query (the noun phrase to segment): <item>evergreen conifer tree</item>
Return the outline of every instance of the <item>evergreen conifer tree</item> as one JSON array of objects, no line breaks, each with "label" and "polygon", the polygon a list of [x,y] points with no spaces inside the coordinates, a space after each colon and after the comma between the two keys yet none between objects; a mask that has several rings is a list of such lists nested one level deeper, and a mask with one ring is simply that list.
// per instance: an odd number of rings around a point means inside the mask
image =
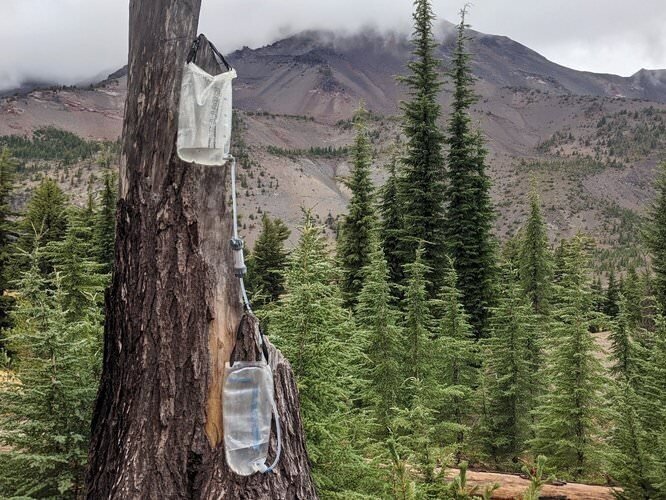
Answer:
[{"label": "evergreen conifer tree", "polygon": [[601,451],[599,438],[605,415],[601,402],[601,391],[606,384],[600,362],[595,355],[598,348],[590,332],[590,328],[593,317],[586,253],[586,243],[583,238],[577,237],[563,245],[560,253],[561,263],[559,278],[554,287],[555,306],[553,312],[553,320],[548,341],[548,361],[543,375],[548,384],[548,391],[541,397],[536,413],[536,437],[532,440],[533,451],[549,456],[549,462],[561,471],[570,473],[575,479],[598,470]]},{"label": "evergreen conifer tree", "polygon": [[392,424],[395,435],[396,447],[398,454],[406,457],[406,462],[416,469],[411,474],[419,480],[415,482],[415,495],[411,498],[441,498],[436,496],[437,480],[436,468],[439,452],[437,444],[436,427],[437,418],[436,412],[433,408],[432,391],[428,383],[417,378],[411,378],[406,382],[411,396],[410,406],[399,408]]},{"label": "evergreen conifer tree", "polygon": [[426,277],[430,270],[424,262],[424,251],[423,244],[419,244],[416,251],[414,263],[405,265],[406,284],[405,289],[405,297],[403,302],[404,312],[405,358],[406,368],[405,372],[407,376],[422,381],[429,381],[432,367],[432,342],[434,322],[427,290],[429,283]]},{"label": "evergreen conifer tree", "polygon": [[630,267],[625,278],[624,283],[623,295],[625,299],[625,311],[628,324],[632,329],[638,326],[643,326],[643,303],[646,292],[643,287],[640,279],[636,271],[635,267]]},{"label": "evergreen conifer tree", "polygon": [[538,349],[541,345],[535,338],[533,311],[531,304],[522,293],[515,271],[505,267],[502,271],[502,286],[491,322],[490,337],[484,341],[484,368],[486,399],[485,421],[482,425],[487,449],[496,460],[515,457],[524,450],[525,442],[530,436],[531,421],[529,412],[533,408],[538,378],[533,376],[535,369],[532,358],[536,354],[529,349]]},{"label": "evergreen conifer tree", "polygon": [[385,426],[389,423],[392,412],[401,400],[400,395],[404,377],[401,361],[404,344],[402,330],[399,325],[399,313],[392,304],[392,297],[388,265],[378,240],[378,235],[375,230],[371,236],[369,251],[370,261],[364,270],[364,285],[359,295],[355,315],[359,328],[365,330],[368,341],[366,353],[369,365],[368,376],[368,397],[376,411],[378,422]]},{"label": "evergreen conifer tree", "polygon": [[502,247],[500,257],[500,261],[507,264],[516,269],[520,268],[520,259],[522,251],[524,229],[520,228],[516,234],[507,238]]},{"label": "evergreen conifer tree", "polygon": [[342,288],[344,301],[347,307],[352,307],[356,304],[358,295],[363,285],[364,268],[370,261],[368,250],[372,231],[376,224],[376,214],[374,204],[374,186],[371,178],[372,152],[365,121],[365,110],[362,104],[355,116],[356,128],[356,139],[352,149],[353,161],[350,177],[347,184],[352,193],[348,208],[348,213],[344,218],[341,224],[337,250],[340,263],[343,273]]},{"label": "evergreen conifer tree", "polygon": [[444,277],[444,283],[439,300],[441,309],[437,339],[433,341],[434,363],[433,384],[439,393],[435,395],[437,400],[438,418],[442,432],[441,440],[445,443],[455,443],[454,455],[456,463],[460,462],[467,440],[467,435],[471,426],[475,409],[474,401],[475,397],[474,390],[478,386],[479,378],[478,368],[479,356],[472,329],[461,301],[461,294],[457,288],[457,275],[451,261]]},{"label": "evergreen conifer tree", "polygon": [[642,427],[647,434],[648,440],[647,447],[649,454],[646,466],[648,476],[656,491],[652,498],[666,498],[666,334],[666,319],[661,313],[656,316],[654,333],[644,341],[648,349],[647,355],[638,354],[639,360],[645,359],[645,364],[641,365],[643,377],[634,385],[636,394],[641,398],[635,406],[640,416]]},{"label": "evergreen conifer tree", "polygon": [[519,268],[522,287],[532,305],[534,313],[538,315],[547,315],[552,279],[552,257],[549,250],[547,228],[541,212],[541,202],[534,183],[529,198],[530,208],[530,214],[521,239],[519,254]]},{"label": "evergreen conifer tree", "polygon": [[369,425],[353,410],[353,393],[358,391],[361,352],[365,347],[365,341],[356,329],[348,310],[343,307],[338,280],[339,273],[328,254],[326,242],[322,236],[322,228],[314,225],[310,216],[306,214],[306,221],[297,246],[290,255],[285,284],[285,292],[267,313],[275,343],[290,361],[297,381],[309,457],[313,464],[313,473],[322,494],[346,498],[354,492],[360,493],[372,487],[372,472],[359,453],[354,436]]},{"label": "evergreen conifer tree", "polygon": [[65,289],[56,273],[50,284],[39,269],[39,247],[30,254],[30,266],[22,275],[17,285],[19,297],[16,309],[12,314],[14,325],[8,336],[11,351],[15,352],[12,377],[0,383],[3,405],[0,415],[0,445],[8,446],[10,450],[0,453],[0,496],[29,498],[82,498],[84,494],[84,476],[87,459],[91,414],[100,374],[101,363],[102,311],[94,301],[82,304],[74,323],[67,320]]},{"label": "evergreen conifer tree", "polygon": [[67,197],[55,181],[50,178],[45,178],[34,191],[28,204],[24,218],[21,222],[25,240],[23,248],[29,252],[33,247],[35,234],[39,234],[41,245],[45,245],[49,242],[59,240],[64,237],[67,226]]},{"label": "evergreen conifer tree", "polygon": [[117,198],[117,178],[113,171],[107,169],[104,174],[104,183],[99,208],[95,215],[95,226],[93,237],[96,249],[96,257],[99,263],[104,264],[104,272],[111,272],[113,264],[115,248],[115,218]]},{"label": "evergreen conifer tree", "polygon": [[262,230],[255,243],[253,251],[248,261],[248,273],[249,283],[255,295],[255,306],[259,307],[276,301],[284,291],[284,274],[287,268],[288,253],[285,248],[285,243],[291,232],[280,218],[271,218],[265,211],[262,217]]},{"label": "evergreen conifer tree", "polygon": [[[15,235],[15,230],[14,223],[12,218],[13,214],[10,204],[10,197],[13,190],[14,182],[14,174],[16,166],[15,162],[12,158],[8,149],[4,148],[0,151],[0,330],[8,328],[11,324],[9,320],[9,313],[14,302],[13,298],[5,293],[9,286],[9,269],[12,252],[10,248],[11,243]],[[0,347],[2,347],[2,334],[0,334]]]},{"label": "evergreen conifer tree", "polygon": [[618,306],[620,289],[616,280],[614,270],[610,269],[604,303],[603,312],[611,318],[615,318],[619,311],[619,304]]},{"label": "evergreen conifer tree", "polygon": [[649,222],[646,233],[646,242],[651,253],[654,276],[653,286],[657,300],[660,305],[661,309],[666,311],[666,162],[659,165],[655,186],[657,195],[649,213]]},{"label": "evergreen conifer tree", "polygon": [[62,301],[68,321],[74,323],[80,320],[80,314],[86,311],[86,305],[97,304],[101,312],[103,305],[103,291],[109,282],[109,276],[104,273],[104,266],[95,260],[92,230],[87,224],[87,215],[85,209],[72,208],[70,212],[69,221],[62,240],[49,242],[44,249],[45,254],[53,265],[55,272],[62,287]]},{"label": "evergreen conifer tree", "polygon": [[593,305],[593,310],[596,312],[602,313],[604,309],[605,301],[606,298],[600,276],[597,276],[593,282],[591,288],[592,299]]},{"label": "evergreen conifer tree", "polygon": [[613,447],[613,451],[610,455],[610,471],[613,478],[621,484],[621,488],[616,491],[617,498],[624,500],[632,500],[658,498],[659,493],[650,474],[655,470],[652,455],[650,451],[654,441],[650,437],[637,410],[644,402],[635,392],[629,380],[621,380],[614,392],[612,411],[615,424],[611,436],[610,442]]},{"label": "evergreen conifer tree", "polygon": [[[444,137],[437,123],[441,113],[438,97],[442,84],[439,74],[440,62],[435,55],[437,45],[433,32],[434,16],[430,0],[415,0],[414,29],[412,41],[414,59],[408,64],[409,74],[399,79],[408,87],[409,100],[402,103],[403,119],[403,132],[406,138],[405,153],[401,160],[401,170],[398,193],[403,222],[398,232],[396,256],[400,267],[414,262],[416,249],[420,242],[427,242],[423,248],[422,261],[428,269],[428,279],[431,283],[429,294],[432,298],[439,280],[434,279],[437,272],[441,272],[445,256],[443,228],[444,216],[444,181],[445,173],[443,152]],[[386,247],[389,263],[395,258]]]},{"label": "evergreen conifer tree", "polygon": [[470,55],[466,52],[465,13],[463,9],[457,32],[457,39],[453,55],[451,75],[454,86],[452,113],[449,121],[447,141],[449,145],[446,197],[447,208],[446,212],[445,235],[448,252],[454,262],[458,276],[458,287],[462,293],[463,303],[478,338],[486,335],[492,296],[495,263],[494,246],[491,233],[494,215],[490,195],[490,181],[486,171],[485,159],[486,155],[480,133],[471,129],[470,107],[476,100],[473,88],[474,79],[470,67]]},{"label": "evergreen conifer tree", "polygon": [[610,370],[611,374],[616,378],[627,383],[634,384],[638,382],[638,378],[642,370],[641,366],[641,358],[648,353],[643,353],[643,348],[640,343],[636,338],[639,326],[631,320],[628,302],[625,296],[620,294],[618,301],[619,302],[617,319],[613,326],[609,337],[611,342],[610,353],[610,359],[612,363]]},{"label": "evergreen conifer tree", "polygon": [[[401,245],[400,236],[404,225],[403,215],[398,196],[399,183],[398,182],[397,165],[399,161],[398,155],[396,151],[392,156],[387,168],[389,176],[380,191],[380,199],[378,207],[380,218],[380,230],[382,245],[389,268],[391,282],[395,284],[402,283],[404,270],[402,266],[402,258],[400,254]],[[396,149],[400,149],[398,144]]]}]

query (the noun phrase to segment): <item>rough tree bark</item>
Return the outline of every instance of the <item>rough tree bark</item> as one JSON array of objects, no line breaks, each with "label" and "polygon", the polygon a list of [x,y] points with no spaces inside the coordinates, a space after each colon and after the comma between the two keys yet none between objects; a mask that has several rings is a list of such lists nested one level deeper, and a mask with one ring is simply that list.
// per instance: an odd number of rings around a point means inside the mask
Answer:
[{"label": "rough tree bark", "polygon": [[[123,163],[121,167],[114,277],[107,298],[103,374],[94,412],[86,495],[91,499],[179,498],[196,499],[316,499],[306,451],[295,382],[288,361],[270,344],[270,358],[275,376],[276,397],[283,427],[283,455],[275,473],[240,477],[230,472],[224,458],[221,393],[224,365],[234,351],[235,359],[253,359],[255,353],[249,340],[257,325],[255,317],[243,318],[237,281],[232,275],[230,240],[231,220],[227,202],[228,167],[205,167],[181,162],[176,155],[177,113],[182,70],[189,47],[196,34],[201,0],[131,0],[128,87],[123,133]],[[212,54],[204,49],[196,60],[207,69],[214,68]],[[269,458],[276,447],[273,441]]]}]

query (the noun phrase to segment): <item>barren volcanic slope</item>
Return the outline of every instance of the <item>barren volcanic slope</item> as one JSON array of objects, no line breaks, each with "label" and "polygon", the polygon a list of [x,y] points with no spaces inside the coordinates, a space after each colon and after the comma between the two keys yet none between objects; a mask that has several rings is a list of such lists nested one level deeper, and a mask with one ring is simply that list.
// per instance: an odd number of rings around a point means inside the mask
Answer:
[{"label": "barren volcanic slope", "polygon": [[[405,36],[368,33],[345,37],[323,32],[306,32],[256,50],[245,48],[229,55],[241,75],[236,90],[237,101],[243,109],[285,114],[305,114],[330,122],[348,116],[359,100],[364,99],[371,110],[381,114],[394,114],[403,94],[394,77],[405,72],[405,64],[410,58],[410,44]],[[509,38],[484,34],[470,30],[470,51],[473,55],[473,70],[479,81],[479,89],[486,98],[492,96],[505,86],[562,94],[649,99],[658,102],[666,102],[666,71],[641,71],[629,78],[576,71],[554,64],[535,52]],[[446,69],[453,47],[453,25],[443,22],[440,31],[442,43],[439,48]]]},{"label": "barren volcanic slope", "polygon": [[[594,235],[608,258],[641,258],[635,247],[638,217],[651,196],[650,187],[655,164],[666,157],[666,71],[641,71],[629,78],[575,71],[555,64],[508,38],[470,32],[479,101],[473,110],[476,122],[486,135],[498,212],[497,229],[502,236],[513,234],[524,219],[526,193],[531,175],[538,179],[553,239],[583,230]],[[404,90],[395,82],[395,75],[403,73],[410,56],[410,46],[405,36],[370,33],[346,36],[310,31],[255,50],[245,48],[228,55],[240,75],[234,89],[238,116],[237,153],[244,154],[240,199],[246,230],[253,237],[259,212],[267,210],[287,220],[293,227],[300,218],[300,206],[312,207],[322,220],[331,223],[343,210],[348,196],[339,180],[349,170],[345,148],[354,136],[348,119],[362,98],[374,113],[370,131],[377,156],[376,177],[381,183],[383,166],[400,132],[396,115]],[[126,81],[121,71],[94,88],[38,90],[0,100],[0,135],[27,134],[40,126],[53,125],[87,138],[114,139],[120,134]],[[441,25],[441,52],[445,70],[451,48],[451,24]],[[81,193],[86,180],[78,175],[74,193]],[[56,177],[67,184],[71,176],[58,172]],[[448,93],[442,95],[443,112],[447,113]],[[63,168],[52,164],[50,170]]]}]

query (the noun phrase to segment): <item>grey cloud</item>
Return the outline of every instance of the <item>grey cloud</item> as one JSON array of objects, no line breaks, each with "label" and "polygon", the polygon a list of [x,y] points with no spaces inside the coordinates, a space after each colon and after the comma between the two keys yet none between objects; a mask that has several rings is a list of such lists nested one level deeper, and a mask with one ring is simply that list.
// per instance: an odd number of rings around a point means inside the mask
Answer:
[{"label": "grey cloud", "polygon": [[[478,31],[506,35],[538,51],[553,61],[579,69],[629,75],[642,67],[666,68],[666,3],[662,0],[643,0],[639,3],[625,0],[474,0],[468,19]],[[14,87],[27,80],[54,81],[70,85],[113,70],[126,63],[129,0],[0,0],[0,89]],[[226,53],[244,45],[257,47],[305,29],[326,29],[352,33],[369,26],[375,29],[410,32],[412,1],[406,0],[203,0],[199,31],[206,32]],[[433,8],[439,18],[454,21],[465,0],[433,0]]]}]

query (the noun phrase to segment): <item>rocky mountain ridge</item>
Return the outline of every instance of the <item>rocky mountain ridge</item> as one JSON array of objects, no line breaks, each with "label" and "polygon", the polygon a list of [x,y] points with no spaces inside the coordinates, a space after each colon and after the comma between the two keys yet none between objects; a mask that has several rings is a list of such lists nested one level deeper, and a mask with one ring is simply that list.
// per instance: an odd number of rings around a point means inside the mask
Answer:
[{"label": "rocky mountain ridge", "polygon": [[[666,157],[666,71],[641,70],[630,78],[582,72],[556,65],[528,48],[507,38],[470,31],[470,50],[480,98],[473,110],[474,121],[486,137],[498,216],[496,228],[502,238],[516,233],[525,215],[525,202],[530,176],[538,180],[553,240],[583,231],[596,236],[601,252],[620,252],[623,258],[641,258],[635,247],[640,215],[651,198],[650,187],[656,163]],[[233,90],[245,160],[240,198],[246,230],[252,240],[261,212],[268,211],[286,220],[294,228],[300,219],[300,206],[310,207],[332,227],[336,217],[344,211],[348,193],[339,179],[348,172],[348,156],[323,154],[324,150],[342,151],[354,139],[349,119],[361,99],[373,113],[370,128],[376,156],[376,181],[382,183],[383,168],[400,132],[398,113],[405,89],[396,82],[396,75],[403,74],[411,53],[408,39],[402,35],[369,32],[351,35],[307,31],[258,49],[243,48],[227,56],[239,75]],[[52,87],[0,99],[0,135],[27,134],[41,126],[52,125],[91,139],[115,140],[121,132],[127,78],[121,68],[102,83],[84,89]],[[451,55],[451,25],[443,24],[440,31],[443,76]],[[442,92],[443,127],[448,113],[449,93]],[[52,165],[53,174],[62,178],[58,165]],[[86,185],[79,179],[77,194]]]}]

